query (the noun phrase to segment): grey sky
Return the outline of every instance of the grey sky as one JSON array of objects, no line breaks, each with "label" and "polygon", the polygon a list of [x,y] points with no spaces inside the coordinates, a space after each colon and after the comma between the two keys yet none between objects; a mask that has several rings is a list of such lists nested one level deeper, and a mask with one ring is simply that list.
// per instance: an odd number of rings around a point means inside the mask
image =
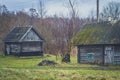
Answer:
[{"label": "grey sky", "polygon": [[[57,14],[59,16],[63,16],[61,15],[67,16],[69,15],[67,5],[67,1],[69,0],[43,0],[45,4],[47,12],[48,17],[49,16],[54,16],[52,15]],[[30,10],[28,9],[31,8],[33,5],[33,8],[36,8],[37,10],[38,6],[38,0],[0,0],[0,4],[5,4],[10,11],[19,11],[23,9],[26,11]],[[76,0],[78,1],[77,6],[78,12],[80,13],[78,13],[80,17],[85,17],[89,16],[89,15],[92,9],[95,13],[96,7],[95,9],[96,5],[96,0]],[[102,7],[108,3],[108,2],[115,1],[120,2],[120,0],[100,0],[100,10],[102,10]]]}]

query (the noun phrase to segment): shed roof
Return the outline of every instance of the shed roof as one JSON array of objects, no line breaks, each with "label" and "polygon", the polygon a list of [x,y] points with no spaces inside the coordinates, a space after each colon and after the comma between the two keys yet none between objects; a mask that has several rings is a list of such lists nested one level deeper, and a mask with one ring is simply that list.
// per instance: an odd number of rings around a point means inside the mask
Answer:
[{"label": "shed roof", "polygon": [[16,27],[11,31],[10,31],[4,40],[6,42],[19,42],[23,36],[27,33],[28,33],[28,30],[29,32],[32,28],[35,32],[35,34],[36,32],[38,36],[43,40],[44,40],[33,27]]},{"label": "shed roof", "polygon": [[86,47],[90,46],[88,47],[95,46],[120,46],[120,44],[81,44],[77,45],[79,47],[88,46]]}]

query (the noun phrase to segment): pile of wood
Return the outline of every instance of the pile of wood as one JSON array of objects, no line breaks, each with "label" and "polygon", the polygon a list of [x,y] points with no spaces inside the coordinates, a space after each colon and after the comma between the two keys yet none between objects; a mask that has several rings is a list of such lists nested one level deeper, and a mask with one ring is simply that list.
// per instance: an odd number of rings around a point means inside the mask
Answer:
[{"label": "pile of wood", "polygon": [[37,65],[40,66],[45,66],[54,65],[58,64],[56,62],[48,60],[44,60],[42,61]]}]

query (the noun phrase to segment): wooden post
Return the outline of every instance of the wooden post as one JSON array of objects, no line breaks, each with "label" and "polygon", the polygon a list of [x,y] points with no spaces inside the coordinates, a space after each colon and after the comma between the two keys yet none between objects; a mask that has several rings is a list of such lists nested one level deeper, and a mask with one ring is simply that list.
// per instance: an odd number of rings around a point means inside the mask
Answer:
[{"label": "wooden post", "polygon": [[80,47],[78,45],[78,54],[77,55],[78,59],[78,63],[80,63],[80,57],[81,59],[80,54]]},{"label": "wooden post", "polygon": [[21,56],[22,52],[22,41],[20,44],[20,51],[19,56]]},{"label": "wooden post", "polygon": [[7,54],[6,47],[6,43],[4,43],[4,53],[5,57]]},{"label": "wooden post", "polygon": [[43,57],[43,42],[40,42],[41,51],[40,52]]},{"label": "wooden post", "polygon": [[105,45],[102,46],[103,50],[102,52],[103,54],[103,61],[102,63],[104,66],[105,62]]}]

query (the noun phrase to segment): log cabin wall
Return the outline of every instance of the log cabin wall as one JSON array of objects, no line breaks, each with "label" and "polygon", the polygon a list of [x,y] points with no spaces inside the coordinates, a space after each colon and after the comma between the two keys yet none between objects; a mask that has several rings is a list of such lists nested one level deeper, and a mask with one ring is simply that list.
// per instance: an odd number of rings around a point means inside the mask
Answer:
[{"label": "log cabin wall", "polygon": [[114,49],[114,53],[113,62],[116,64],[120,64],[120,46],[115,46]]},{"label": "log cabin wall", "polygon": [[97,64],[120,64],[120,44],[92,44],[94,45],[89,44],[87,45],[78,45],[78,63],[91,63],[94,64],[92,63]]},{"label": "log cabin wall", "polygon": [[12,55],[19,56],[20,55],[20,51],[21,47],[20,43],[10,42],[12,43],[5,43],[5,52],[6,54],[4,55]]},{"label": "log cabin wall", "polygon": [[91,47],[90,46],[88,47],[80,47],[79,50],[80,56],[79,54],[80,60],[79,62],[82,63],[95,63],[99,64],[103,63],[103,54],[102,53],[103,49],[104,48],[95,46]]},{"label": "log cabin wall", "polygon": [[43,44],[44,40],[33,27],[15,27],[7,36],[5,39],[4,43],[5,47],[5,55],[9,55],[22,56],[42,56],[43,54]]}]

